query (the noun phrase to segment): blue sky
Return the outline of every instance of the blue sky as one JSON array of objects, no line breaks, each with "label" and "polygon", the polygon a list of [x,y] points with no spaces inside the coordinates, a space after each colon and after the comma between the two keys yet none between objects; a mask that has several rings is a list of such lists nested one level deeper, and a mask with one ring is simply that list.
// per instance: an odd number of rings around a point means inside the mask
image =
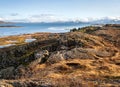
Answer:
[{"label": "blue sky", "polygon": [[86,18],[93,18],[110,17],[119,17],[120,15],[120,0],[1,0],[0,3],[0,20],[17,21],[45,21],[43,20],[48,21],[67,20],[81,18],[85,19]]}]

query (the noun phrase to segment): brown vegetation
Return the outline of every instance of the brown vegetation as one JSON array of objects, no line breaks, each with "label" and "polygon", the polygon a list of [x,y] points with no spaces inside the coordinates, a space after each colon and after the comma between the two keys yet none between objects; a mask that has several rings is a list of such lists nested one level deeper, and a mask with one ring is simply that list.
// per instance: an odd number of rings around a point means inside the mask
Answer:
[{"label": "brown vegetation", "polygon": [[[102,27],[88,27],[82,28],[77,30],[77,29],[67,33],[53,34],[48,33],[44,34],[39,34],[39,33],[31,35],[25,35],[16,37],[16,41],[20,37],[25,38],[29,36],[37,39],[36,41],[29,43],[22,43],[18,45],[6,48],[0,49],[0,86],[9,87],[119,87],[120,85],[120,44],[120,37],[119,39],[120,33],[120,25],[105,25]],[[4,41],[9,39],[7,39],[5,37]],[[11,38],[13,37],[8,37]]]}]

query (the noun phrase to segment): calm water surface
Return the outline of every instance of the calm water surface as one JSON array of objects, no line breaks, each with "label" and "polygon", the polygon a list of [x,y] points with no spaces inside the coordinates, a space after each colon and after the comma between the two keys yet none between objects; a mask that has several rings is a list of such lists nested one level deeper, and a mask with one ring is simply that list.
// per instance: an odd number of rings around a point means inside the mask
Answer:
[{"label": "calm water surface", "polygon": [[[26,34],[30,33],[43,32],[47,32],[58,33],[67,32],[71,29],[77,27],[75,28],[88,26],[91,24],[76,23],[15,23],[13,24],[8,24],[7,25],[20,26],[22,27],[3,27],[5,28],[1,27],[0,28],[0,37],[14,35]],[[6,25],[6,24],[0,24],[1,25]]]}]

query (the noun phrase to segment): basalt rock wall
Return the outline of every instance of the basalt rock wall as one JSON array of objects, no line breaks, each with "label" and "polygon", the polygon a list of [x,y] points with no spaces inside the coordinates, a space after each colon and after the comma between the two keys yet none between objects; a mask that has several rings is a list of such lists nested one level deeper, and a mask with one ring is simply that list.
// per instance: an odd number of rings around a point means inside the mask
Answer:
[{"label": "basalt rock wall", "polygon": [[34,60],[35,56],[33,55],[35,54],[37,50],[47,50],[51,52],[51,51],[55,51],[56,50],[58,45],[58,41],[53,39],[54,40],[39,41],[37,41],[21,45],[13,46],[1,49],[0,50],[0,69],[7,68],[5,67],[12,66],[17,67],[19,65],[23,63],[29,62],[33,60]]}]

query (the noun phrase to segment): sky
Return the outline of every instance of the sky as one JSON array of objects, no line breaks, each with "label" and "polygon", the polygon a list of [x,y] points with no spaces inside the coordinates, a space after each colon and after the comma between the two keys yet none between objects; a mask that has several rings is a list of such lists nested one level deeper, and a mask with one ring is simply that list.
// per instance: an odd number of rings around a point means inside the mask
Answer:
[{"label": "sky", "polygon": [[1,0],[0,3],[0,20],[11,21],[24,21],[37,22],[48,21],[46,22],[61,21],[77,20],[81,20],[79,19],[86,21],[91,20],[96,18],[109,17],[113,18],[118,17],[120,17],[120,0]]}]

